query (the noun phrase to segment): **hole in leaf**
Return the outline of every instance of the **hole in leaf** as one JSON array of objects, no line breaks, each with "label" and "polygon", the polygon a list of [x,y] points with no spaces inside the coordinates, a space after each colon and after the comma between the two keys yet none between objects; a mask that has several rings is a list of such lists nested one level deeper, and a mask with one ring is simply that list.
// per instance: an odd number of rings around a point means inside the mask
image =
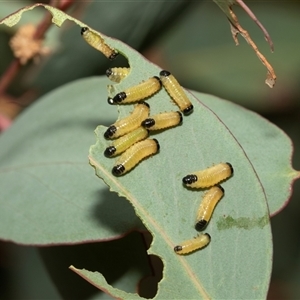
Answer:
[{"label": "hole in leaf", "polygon": [[162,261],[157,257],[152,255],[148,256],[146,252],[145,241],[143,235],[139,232],[134,231],[122,238],[105,242],[93,243],[78,245],[48,247],[40,248],[39,251],[45,264],[50,276],[63,298],[74,299],[81,299],[96,295],[102,292],[78,276],[67,268],[73,264],[76,268],[88,270],[92,272],[96,271],[102,273],[108,283],[114,287],[132,293],[136,293],[138,289],[142,296],[148,298],[154,297],[157,291],[157,282],[161,279],[162,273]]}]

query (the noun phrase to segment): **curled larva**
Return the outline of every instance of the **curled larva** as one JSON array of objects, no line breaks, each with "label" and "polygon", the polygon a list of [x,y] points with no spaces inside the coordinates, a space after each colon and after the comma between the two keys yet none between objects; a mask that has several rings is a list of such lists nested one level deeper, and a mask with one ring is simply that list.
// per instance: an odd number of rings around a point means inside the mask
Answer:
[{"label": "curled larva", "polygon": [[115,165],[112,170],[112,174],[116,176],[124,175],[126,173],[136,166],[139,162],[145,158],[158,152],[160,147],[159,142],[155,139],[146,139],[135,144],[125,151],[116,162]]},{"label": "curled larva", "polygon": [[139,127],[140,127],[142,121],[146,119],[149,115],[150,108],[148,104],[144,102],[143,102],[136,105],[133,111],[129,116],[119,120],[110,126],[109,127],[104,134],[104,137],[107,139],[113,138],[117,138],[130,132]]},{"label": "curled larva", "polygon": [[93,47],[104,54],[105,56],[111,60],[115,59],[118,54],[118,52],[114,49],[107,45],[102,37],[97,33],[93,31],[92,31],[87,27],[82,27],[81,30],[81,34],[86,42],[91,46]]},{"label": "curled larva", "polygon": [[148,130],[142,127],[138,127],[138,128],[128,133],[113,141],[113,143],[108,147],[106,149],[103,154],[107,157],[112,157],[117,155],[123,152],[133,145],[134,144],[142,140],[147,138],[149,134]]},{"label": "curled larva", "polygon": [[148,79],[148,80],[144,81],[137,85],[129,88],[124,91],[119,93],[112,98],[109,98],[108,102],[111,104],[129,103],[136,102],[142,100],[151,96],[160,90],[161,86],[161,82],[159,78],[155,76]]},{"label": "curled larva", "polygon": [[112,81],[118,83],[122,81],[123,79],[127,77],[130,71],[130,68],[124,67],[117,67],[113,68],[110,68],[106,70],[106,76]]},{"label": "curled larva", "polygon": [[195,228],[198,231],[204,230],[210,220],[215,207],[220,200],[223,196],[224,194],[224,190],[221,186],[217,185],[212,187],[205,193],[203,198],[200,204],[197,214]]},{"label": "curled larva", "polygon": [[171,112],[161,113],[150,117],[146,119],[142,122],[142,126],[149,129],[150,130],[158,130],[179,125],[182,121],[182,114],[178,111],[173,111]]},{"label": "curled larva", "polygon": [[207,233],[203,234],[200,234],[196,237],[192,239],[185,241],[178,245],[174,247],[174,251],[178,254],[182,255],[186,254],[190,254],[189,253],[203,248],[209,244],[211,239],[210,235]]},{"label": "curled larva", "polygon": [[167,91],[170,96],[180,109],[181,112],[185,115],[192,113],[193,109],[193,105],[189,99],[181,86],[175,78],[171,73],[163,69],[160,73],[160,78],[162,83],[164,87]]},{"label": "curled larva", "polygon": [[204,188],[208,187],[213,186],[226,179],[231,176],[232,176],[233,172],[233,168],[231,164],[227,162],[228,163],[222,163],[218,164],[206,169],[199,171],[193,173],[185,176],[182,180],[185,185],[192,188]]}]

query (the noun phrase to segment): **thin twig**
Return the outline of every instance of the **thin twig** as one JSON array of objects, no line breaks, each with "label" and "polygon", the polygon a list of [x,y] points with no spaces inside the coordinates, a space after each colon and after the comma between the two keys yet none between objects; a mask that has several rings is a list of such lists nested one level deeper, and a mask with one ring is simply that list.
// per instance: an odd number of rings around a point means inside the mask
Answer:
[{"label": "thin twig", "polygon": [[229,21],[231,25],[231,30],[233,37],[234,41],[238,44],[237,35],[238,33],[242,35],[243,37],[252,48],[255,52],[257,56],[260,60],[266,67],[268,72],[267,73],[267,77],[265,81],[266,84],[271,88],[275,85],[276,77],[276,75],[273,68],[266,58],[261,54],[253,40],[251,38],[247,31],[242,28],[238,22],[238,20],[236,16],[232,10],[230,8],[231,19],[235,21],[233,24],[229,18]]},{"label": "thin twig", "polygon": [[1,77],[0,80],[0,98],[1,100],[1,95],[3,95],[9,85],[18,73],[21,67],[21,65],[18,59],[14,59]]},{"label": "thin twig", "polygon": [[274,45],[272,40],[268,32],[265,28],[260,22],[254,14],[246,4],[241,0],[235,0],[244,10],[255,23],[257,24],[264,34],[265,38],[269,44],[272,52],[274,52]]}]

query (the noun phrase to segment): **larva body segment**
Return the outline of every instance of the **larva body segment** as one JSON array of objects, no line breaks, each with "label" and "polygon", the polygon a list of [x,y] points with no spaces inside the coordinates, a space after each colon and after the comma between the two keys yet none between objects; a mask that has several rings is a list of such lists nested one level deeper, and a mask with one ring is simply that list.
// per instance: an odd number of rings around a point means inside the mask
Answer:
[{"label": "larva body segment", "polygon": [[147,103],[143,102],[136,105],[133,111],[129,116],[122,119],[121,119],[110,126],[109,127],[104,134],[104,137],[107,139],[117,138],[130,132],[139,127],[140,127],[142,121],[146,119],[149,115],[150,110],[150,106]]},{"label": "larva body segment", "polygon": [[160,90],[161,86],[161,82],[159,78],[155,76],[148,79],[148,80],[144,81],[137,85],[129,88],[124,91],[119,93],[110,100],[110,105],[113,101],[114,104],[125,103],[131,103],[136,102],[142,100],[151,96]]},{"label": "larva body segment", "polygon": [[122,81],[123,79],[127,77],[130,71],[130,68],[124,67],[117,67],[113,68],[110,68],[106,70],[106,76],[112,81],[118,83]]},{"label": "larva body segment", "polygon": [[174,251],[178,254],[183,255],[188,254],[192,252],[203,248],[207,246],[210,242],[211,238],[209,234],[207,233],[203,234],[200,234],[196,237],[192,239],[185,241],[178,245],[174,247]]},{"label": "larva body segment", "polygon": [[92,31],[87,27],[82,27],[81,30],[81,34],[86,42],[97,50],[103,53],[107,58],[111,60],[115,59],[118,54],[118,52],[114,49],[113,49],[105,43],[104,39],[98,34],[96,32]]},{"label": "larva body segment", "polygon": [[135,144],[125,151],[116,162],[115,165],[112,170],[112,174],[116,176],[124,175],[126,173],[136,166],[139,162],[145,158],[158,152],[160,147],[158,141],[155,139],[146,139]]},{"label": "larva body segment", "polygon": [[186,94],[181,86],[175,78],[171,73],[165,70],[164,70],[160,72],[160,78],[162,83],[164,87],[167,91],[170,96],[180,109],[181,112],[185,115],[189,115],[193,110],[193,106]]},{"label": "larva body segment", "polygon": [[227,162],[228,163],[221,163],[211,167],[204,170],[198,171],[184,177],[182,180],[185,185],[192,188],[204,188],[208,187],[213,186],[226,179],[231,176],[232,176],[233,172],[233,168],[231,164]]},{"label": "larva body segment", "polygon": [[112,157],[117,155],[123,152],[136,143],[147,138],[149,134],[148,130],[142,127],[138,127],[138,128],[124,135],[117,139],[108,147],[106,149],[103,154],[107,157]]},{"label": "larva body segment", "polygon": [[178,111],[171,111],[173,112],[168,112],[155,115],[148,118],[142,122],[142,126],[149,129],[150,130],[158,130],[176,126],[182,123],[182,114]]},{"label": "larva body segment", "polygon": [[212,187],[205,193],[200,205],[197,213],[195,229],[198,231],[204,230],[210,220],[215,207],[222,197],[223,197],[224,193],[224,189],[220,186],[217,185]]}]

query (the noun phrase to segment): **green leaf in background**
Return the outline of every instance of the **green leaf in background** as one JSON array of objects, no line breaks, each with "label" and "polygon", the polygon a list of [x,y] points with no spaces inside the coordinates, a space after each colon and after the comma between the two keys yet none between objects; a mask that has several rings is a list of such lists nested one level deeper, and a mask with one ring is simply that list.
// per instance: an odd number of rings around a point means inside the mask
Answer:
[{"label": "green leaf in background", "polygon": [[[107,187],[94,176],[94,172],[89,165],[87,156],[89,147],[94,141],[93,131],[98,123],[111,124],[116,117],[115,108],[107,106],[106,99],[106,79],[96,78],[73,83],[50,93],[28,108],[0,138],[0,192],[1,209],[0,214],[0,235],[2,239],[24,244],[58,244],[75,243],[116,237],[129,230],[135,229],[143,229],[141,222],[136,218],[130,205],[124,201],[119,201],[116,195],[108,192]],[[119,209],[114,209],[117,202]]]},{"label": "green leaf in background", "polygon": [[299,57],[300,45],[299,40],[295,38],[293,28],[299,28],[300,20],[298,16],[299,2],[295,1],[284,2],[280,1],[249,1],[247,4],[262,22],[271,35],[275,45],[274,53],[272,53],[260,30],[247,15],[236,6],[235,7],[240,23],[249,32],[259,48],[267,57],[277,73],[278,78],[273,89],[267,88],[263,83],[265,75],[264,67],[259,62],[247,43],[240,37],[240,46],[235,46],[231,36],[229,24],[224,15],[212,1],[203,1],[203,4],[191,9],[187,15],[183,17],[180,23],[162,36],[156,46],[161,52],[161,60],[178,78],[183,85],[191,89],[216,95],[222,98],[230,100],[259,112],[268,114],[273,113],[281,114],[299,108],[299,91],[297,78],[299,73]]}]

